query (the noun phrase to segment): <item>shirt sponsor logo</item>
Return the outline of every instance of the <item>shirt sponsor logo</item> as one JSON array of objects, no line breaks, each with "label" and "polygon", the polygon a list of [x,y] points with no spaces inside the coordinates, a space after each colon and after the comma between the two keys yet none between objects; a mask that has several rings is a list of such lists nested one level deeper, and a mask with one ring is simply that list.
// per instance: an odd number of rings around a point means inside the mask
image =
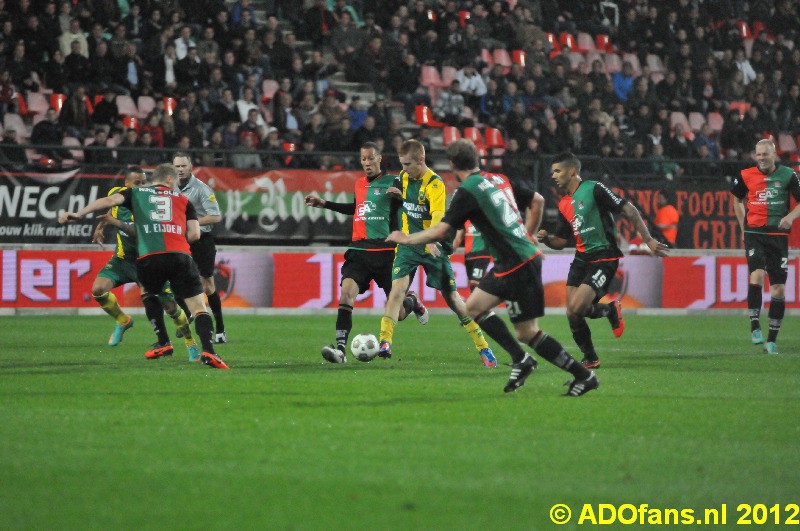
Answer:
[{"label": "shirt sponsor logo", "polygon": [[375,204],[371,201],[365,201],[358,207],[357,214],[356,212],[357,217],[363,217],[367,214],[374,212],[377,208]]}]

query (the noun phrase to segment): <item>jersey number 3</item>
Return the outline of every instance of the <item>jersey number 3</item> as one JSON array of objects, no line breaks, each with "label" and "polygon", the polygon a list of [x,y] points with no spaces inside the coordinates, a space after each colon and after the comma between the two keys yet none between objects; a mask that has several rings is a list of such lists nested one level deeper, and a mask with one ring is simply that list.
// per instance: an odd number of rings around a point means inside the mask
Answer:
[{"label": "jersey number 3", "polygon": [[150,212],[150,217],[151,221],[166,222],[172,221],[173,214],[172,209],[172,202],[169,197],[159,196],[150,196],[149,199],[150,203],[155,205],[155,210]]}]

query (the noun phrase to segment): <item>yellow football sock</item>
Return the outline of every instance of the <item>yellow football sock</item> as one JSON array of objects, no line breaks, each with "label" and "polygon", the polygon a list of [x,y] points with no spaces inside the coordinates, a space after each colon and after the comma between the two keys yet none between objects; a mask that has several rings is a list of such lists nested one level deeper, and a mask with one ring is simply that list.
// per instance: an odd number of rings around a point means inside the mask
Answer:
[{"label": "yellow football sock", "polygon": [[380,341],[388,341],[390,344],[392,341],[396,321],[389,317],[384,316],[381,320],[381,328],[379,338]]},{"label": "yellow football sock", "polygon": [[187,346],[189,346],[194,343],[191,331],[191,328],[185,313],[179,305],[175,314],[169,314],[176,326],[182,333]]},{"label": "yellow football sock", "polygon": [[488,343],[485,339],[483,332],[477,323],[468,316],[467,316],[462,319],[462,325],[472,338],[477,350],[481,350],[489,347]]},{"label": "yellow football sock", "polygon": [[93,298],[106,313],[115,319],[118,324],[123,325],[127,324],[131,317],[124,313],[119,304],[114,294],[110,291],[98,296],[94,296]]}]

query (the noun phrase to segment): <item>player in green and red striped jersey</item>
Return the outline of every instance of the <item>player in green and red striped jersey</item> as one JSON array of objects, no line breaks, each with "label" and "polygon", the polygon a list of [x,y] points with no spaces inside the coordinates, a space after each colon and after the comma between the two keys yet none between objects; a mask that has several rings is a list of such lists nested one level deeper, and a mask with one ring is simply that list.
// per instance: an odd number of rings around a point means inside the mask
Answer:
[{"label": "player in green and red striped jersey", "polygon": [[[395,244],[386,244],[385,239],[398,222],[399,201],[386,194],[387,189],[392,186],[396,177],[383,171],[381,167],[382,157],[378,145],[368,141],[360,148],[360,159],[365,175],[356,180],[354,201],[350,203],[339,203],[325,200],[310,194],[304,199],[307,205],[317,208],[325,208],[344,214],[353,216],[352,241],[345,254],[345,261],[341,269],[341,286],[334,344],[322,348],[322,357],[331,363],[346,363],[346,348],[348,337],[352,329],[352,313],[356,297],[369,289],[372,279],[389,296],[391,285],[391,269],[395,254]],[[426,309],[414,292],[410,291],[405,296],[400,314],[400,321],[413,312],[421,324],[426,324],[429,316]]]},{"label": "player in green and red striped jersey", "polygon": [[774,143],[768,139],[761,139],[755,146],[756,166],[742,170],[741,175],[734,179],[731,192],[734,196],[734,207],[743,235],[749,271],[748,310],[751,326],[751,340],[753,344],[763,344],[764,340],[760,325],[760,314],[765,271],[770,281],[769,331],[764,350],[770,354],[778,354],[776,341],[785,311],[785,287],[788,269],[788,238],[792,223],[800,216],[800,203],[789,212],[790,195],[800,202],[800,181],[796,173],[788,167],[775,165],[776,152]]},{"label": "player in green and red striped jersey", "polygon": [[[213,323],[205,308],[202,285],[197,267],[191,257],[189,243],[199,239],[200,231],[197,215],[188,198],[177,190],[178,178],[177,170],[170,164],[160,164],[153,172],[151,186],[129,189],[94,201],[76,213],[66,212],[59,217],[59,223],[75,222],[91,212],[123,205],[133,213],[138,255],[137,262],[137,275],[146,296],[159,293],[168,281],[175,293],[184,298],[195,317],[195,329],[202,343],[203,350],[202,354],[189,347],[190,361],[200,361],[215,368],[228,369],[227,365],[215,354],[212,339]],[[170,315],[180,325],[186,340],[190,340],[191,334],[185,314],[177,304]],[[173,354],[168,339],[160,348],[154,349],[151,358]],[[149,306],[145,304],[146,312]]]},{"label": "player in green and red striped jersey", "polygon": [[[573,375],[566,395],[577,397],[599,387],[599,381],[594,373],[584,367],[564,350],[559,342],[538,327],[538,318],[544,315],[545,301],[541,275],[542,253],[530,239],[513,196],[479,173],[477,148],[469,139],[459,139],[447,147],[447,155],[456,178],[461,184],[454,194],[450,205],[441,222],[423,231],[409,234],[394,231],[388,239],[404,246],[440,241],[469,220],[479,229],[494,263],[494,268],[482,278],[466,302],[466,310],[471,317],[480,323],[481,328],[508,352],[513,361],[512,370],[504,392],[513,392],[522,386],[538,365],[533,356],[525,351],[518,341],[530,346],[539,356]],[[516,333],[516,339],[502,320],[491,311],[504,300]]]},{"label": "player in green and red striped jersey", "polygon": [[598,302],[606,292],[617,270],[622,253],[617,244],[617,232],[615,215],[621,215],[633,224],[638,234],[655,256],[665,256],[669,248],[651,236],[638,211],[634,206],[599,182],[589,180],[583,181],[580,176],[581,163],[574,154],[567,152],[557,156],[551,164],[552,177],[557,185],[565,194],[559,203],[560,223],[554,234],[550,234],[545,229],[538,232],[539,241],[554,249],[563,249],[571,239],[575,239],[576,253],[567,277],[567,315],[574,340],[584,355],[582,362],[587,368],[595,368],[601,365],[593,344],[589,327],[585,319],[609,318],[615,337],[620,337],[624,330],[621,302],[617,300],[610,304],[602,304]]}]

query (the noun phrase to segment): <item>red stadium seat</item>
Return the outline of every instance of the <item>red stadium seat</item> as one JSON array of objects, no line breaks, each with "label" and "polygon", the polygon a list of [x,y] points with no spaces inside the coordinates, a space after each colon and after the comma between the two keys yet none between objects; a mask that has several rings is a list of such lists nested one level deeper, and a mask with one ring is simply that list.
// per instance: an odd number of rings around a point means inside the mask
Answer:
[{"label": "red stadium seat", "polygon": [[754,37],[747,22],[742,20],[738,20],[736,24],[739,31],[740,37],[743,39],[753,39]]},{"label": "red stadium seat", "polygon": [[512,50],[512,62],[521,66],[525,67],[526,63],[527,53],[523,50]]},{"label": "red stadium seat", "polygon": [[598,52],[614,52],[612,44],[609,36],[604,34],[598,34],[595,38],[595,47]]},{"label": "red stadium seat", "polygon": [[[590,34],[583,32],[579,32],[577,36],[577,44],[579,48],[584,50],[587,52],[596,51],[597,49],[595,43],[595,41]],[[605,52],[605,49],[601,50]]]},{"label": "red stadium seat", "polygon": [[708,123],[712,130],[718,133],[721,131],[724,124],[724,118],[720,113],[716,112],[710,112],[708,115]]},{"label": "red stadium seat", "polygon": [[551,55],[560,53],[561,47],[556,36],[552,33],[546,33],[546,39],[550,46],[551,50]]},{"label": "red stadium seat", "polygon": [[443,145],[446,147],[456,140],[462,138],[461,133],[457,127],[447,125],[443,129]]},{"label": "red stadium seat", "polygon": [[50,107],[48,100],[45,98],[44,94],[37,92],[29,92],[27,96],[28,112],[25,114],[45,114]]},{"label": "red stadium seat", "polygon": [[672,129],[677,124],[681,124],[683,128],[684,132],[691,132],[692,129],[689,123],[688,119],[684,113],[679,111],[672,111],[670,117],[670,125]]},{"label": "red stadium seat", "polygon": [[415,109],[415,123],[418,125],[426,125],[430,127],[444,127],[446,124],[439,122],[435,120],[431,109],[427,106],[422,105],[418,105]]},{"label": "red stadium seat", "polygon": [[138,133],[140,129],[140,121],[137,117],[133,116],[127,116],[123,118],[123,126],[127,129],[135,129]]},{"label": "red stadium seat", "polygon": [[509,71],[512,64],[511,58],[507,50],[500,48],[496,48],[493,52],[493,58],[495,64],[501,64],[504,68],[504,72],[506,73]]},{"label": "red stadium seat", "polygon": [[118,95],[116,99],[117,106],[119,111],[120,115],[136,117],[140,116],[139,115],[139,111],[134,101],[130,96],[122,95]]},{"label": "red stadium seat", "polygon": [[171,116],[177,106],[177,100],[174,98],[168,96],[163,98],[164,104],[164,109],[165,113]]},{"label": "red stadium seat", "polygon": [[746,114],[750,107],[750,103],[743,101],[731,101],[729,104],[729,110],[738,110],[740,115],[743,116]]},{"label": "red stadium seat", "polygon": [[455,67],[451,66],[443,66],[441,72],[441,78],[443,87],[450,87],[452,81],[456,79],[458,71]]},{"label": "red stadium seat", "polygon": [[460,26],[465,27],[471,15],[470,11],[466,10],[460,10],[458,13]]},{"label": "red stadium seat", "polygon": [[484,48],[481,51],[481,59],[487,66],[481,70],[483,74],[490,70],[494,65],[494,60],[491,53],[488,49]]},{"label": "red stadium seat", "polygon": [[480,131],[477,127],[466,127],[463,133],[463,137],[472,141],[478,149],[484,149],[486,146],[483,136]]},{"label": "red stadium seat", "polygon": [[67,98],[66,94],[58,93],[53,93],[50,97],[50,107],[60,112]]},{"label": "red stadium seat", "polygon": [[262,98],[266,98],[268,100],[272,99],[279,88],[279,84],[276,80],[272,79],[264,79],[262,82]]},{"label": "red stadium seat", "polygon": [[688,118],[691,130],[695,132],[699,132],[702,126],[706,124],[706,120],[703,114],[699,112],[690,112]]},{"label": "red stadium seat", "polygon": [[506,146],[502,132],[498,128],[488,127],[485,130],[485,143],[486,147],[491,148],[505,148]]},{"label": "red stadium seat", "polygon": [[791,134],[787,133],[779,133],[778,138],[777,147],[777,151],[782,154],[785,153],[792,153],[797,151],[798,147],[794,138]]},{"label": "red stadium seat", "polygon": [[421,68],[420,83],[423,87],[432,88],[441,88],[445,86],[438,70],[435,66],[429,65],[423,65]]}]

